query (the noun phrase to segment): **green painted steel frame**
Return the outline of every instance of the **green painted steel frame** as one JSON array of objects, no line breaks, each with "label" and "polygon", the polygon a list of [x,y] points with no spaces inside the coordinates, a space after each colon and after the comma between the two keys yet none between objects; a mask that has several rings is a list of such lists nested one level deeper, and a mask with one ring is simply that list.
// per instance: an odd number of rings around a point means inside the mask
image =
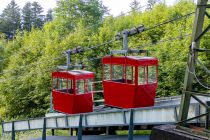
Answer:
[{"label": "green painted steel frame", "polygon": [[197,59],[199,50],[200,42],[200,40],[205,33],[210,29],[210,25],[205,29],[203,30],[204,19],[206,15],[209,19],[210,17],[207,11],[206,10],[208,7],[208,0],[198,0],[197,5],[198,3],[195,14],[195,18],[192,36],[192,41],[194,44],[193,49],[191,45],[190,52],[191,53],[193,53],[194,57],[189,56],[188,65],[186,69],[184,83],[184,88],[181,103],[179,115],[179,124],[183,125],[188,121],[192,119],[194,119],[198,117],[205,116],[209,115],[209,112],[206,113],[196,117],[195,118],[187,119],[189,110],[190,101],[191,97],[192,97],[197,100],[197,101],[208,109],[210,108],[209,105],[209,104],[204,103],[197,98],[196,96],[210,96],[210,94],[209,93],[197,92],[192,91],[192,87],[194,76],[192,72],[194,68],[195,64],[195,60]]}]

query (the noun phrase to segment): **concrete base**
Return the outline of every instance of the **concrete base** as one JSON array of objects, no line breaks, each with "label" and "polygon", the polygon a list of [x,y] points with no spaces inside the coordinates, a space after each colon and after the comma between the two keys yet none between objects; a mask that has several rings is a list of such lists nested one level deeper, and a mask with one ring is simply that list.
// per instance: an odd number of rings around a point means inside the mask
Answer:
[{"label": "concrete base", "polygon": [[208,140],[208,137],[207,139],[201,138],[195,136],[189,135],[191,134],[182,133],[178,131],[175,130],[176,126],[174,125],[161,125],[163,126],[158,126],[153,128],[152,131],[151,135],[150,140]]}]

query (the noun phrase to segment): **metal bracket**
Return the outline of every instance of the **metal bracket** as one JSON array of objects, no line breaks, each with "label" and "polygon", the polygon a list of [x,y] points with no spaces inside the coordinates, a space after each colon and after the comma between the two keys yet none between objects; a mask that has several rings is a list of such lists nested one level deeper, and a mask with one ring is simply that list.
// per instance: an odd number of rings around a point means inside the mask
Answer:
[{"label": "metal bracket", "polygon": [[123,33],[123,50],[126,50],[127,52],[128,48],[128,32],[129,34],[128,30],[125,30]]},{"label": "metal bracket", "polygon": [[127,32],[127,36],[132,36],[140,33],[144,31],[145,31],[145,29],[144,25],[140,25],[137,27],[135,27],[129,30],[125,30],[122,32],[120,32],[115,35],[115,39],[118,40],[123,39],[123,36],[125,32]]},{"label": "metal bracket", "polygon": [[123,54],[127,55],[127,52],[129,50],[128,43],[128,37],[131,36],[138,34],[144,31],[145,29],[144,25],[140,25],[139,27],[133,28],[129,30],[127,30],[127,29],[122,32],[123,33],[118,33],[115,35],[115,39],[118,40],[123,39],[123,46],[122,50],[127,51],[125,52],[121,51],[121,50],[119,51],[111,51],[111,54]]},{"label": "metal bracket", "polygon": [[148,57],[148,54],[149,50],[135,50],[131,49],[133,50],[128,50],[128,53],[146,53]]},{"label": "metal bracket", "polygon": [[80,65],[72,65],[70,66],[58,66],[58,69],[63,70],[70,70],[74,68],[82,69],[88,66]]},{"label": "metal bracket", "polygon": [[71,65],[71,55],[74,54],[82,52],[82,49],[78,50],[79,49],[76,49],[72,51],[70,50],[68,50],[65,52],[67,57],[65,58],[67,58],[67,62],[66,66],[58,66],[58,69],[63,70],[69,70],[75,68],[83,69],[84,68],[88,66],[80,65],[73,65],[75,66]]},{"label": "metal bracket", "polygon": [[68,68],[71,64],[71,50],[67,50],[66,52],[67,58],[67,66]]},{"label": "metal bracket", "polygon": [[122,54],[127,55],[128,51],[126,50],[112,50],[111,53],[111,55],[118,54]]},{"label": "metal bracket", "polygon": [[192,42],[191,47],[192,52],[195,48],[196,50],[196,42]]}]

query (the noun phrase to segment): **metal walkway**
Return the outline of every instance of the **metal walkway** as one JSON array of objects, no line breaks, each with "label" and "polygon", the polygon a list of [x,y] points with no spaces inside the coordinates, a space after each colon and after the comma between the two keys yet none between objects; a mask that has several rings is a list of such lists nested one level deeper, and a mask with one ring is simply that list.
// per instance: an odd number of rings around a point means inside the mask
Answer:
[{"label": "metal walkway", "polygon": [[[121,136],[105,135],[93,135],[91,136],[83,136],[83,139],[86,140],[127,140],[128,138],[128,136]],[[46,140],[77,140],[77,137],[70,137],[54,136],[50,136],[46,138],[48,139]],[[150,136],[148,135],[142,136],[144,135],[139,136],[135,136],[134,134],[133,139],[134,140],[149,140],[150,138]],[[32,140],[42,140],[42,138],[32,138],[34,139],[29,139]]]},{"label": "metal walkway", "polygon": [[[9,122],[2,122],[3,133],[11,132],[41,129],[45,128],[46,129],[51,129],[74,128],[79,128],[82,124],[82,127],[94,127],[117,126],[129,126],[132,118],[133,125],[157,125],[175,123],[177,122],[180,102],[181,98],[179,97],[170,97],[172,98],[156,99],[156,103],[154,107],[150,107],[133,109],[115,109],[105,110],[101,109],[95,111],[91,113],[71,115],[67,115],[58,113],[46,114],[46,117],[38,118]],[[206,109],[194,100],[192,100],[190,105],[190,109],[188,117],[191,118],[201,114],[205,113]],[[202,123],[206,122],[204,117],[200,118],[191,121],[191,123]],[[210,98],[199,97],[203,102],[210,100]],[[80,123],[81,120],[81,125]]]}]

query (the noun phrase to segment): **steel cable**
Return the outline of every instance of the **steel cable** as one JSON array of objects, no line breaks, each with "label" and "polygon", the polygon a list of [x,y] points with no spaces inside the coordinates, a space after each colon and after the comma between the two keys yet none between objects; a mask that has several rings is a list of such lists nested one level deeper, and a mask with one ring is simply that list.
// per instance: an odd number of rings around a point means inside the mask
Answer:
[{"label": "steel cable", "polygon": [[[157,27],[164,26],[162,25],[168,24],[175,21],[179,20],[185,17],[187,17],[193,14],[194,13],[196,12],[192,12],[190,13],[189,13],[180,17],[169,20],[159,24],[153,26],[145,29],[144,31],[147,31],[153,29]],[[94,46],[89,47],[85,49],[83,49],[85,50],[81,52],[83,52],[95,49],[101,46],[103,46],[111,43],[117,40],[113,39],[111,40],[110,40],[101,44]],[[22,68],[28,67],[26,66],[19,66]],[[6,73],[8,73],[16,70],[12,70],[7,72]],[[0,73],[1,75],[5,74],[4,72],[2,73]],[[160,41],[159,42],[159,43],[164,41],[162,40]],[[181,37],[177,37],[175,38],[179,38]],[[43,62],[39,63],[39,64],[43,64],[41,63]],[[156,42],[155,44],[157,44]],[[169,40],[170,42],[170,39]]]},{"label": "steel cable", "polygon": [[[201,80],[197,77],[197,75],[196,76],[195,65],[192,68],[193,71],[190,71],[190,69],[189,69],[189,64],[187,64],[187,70],[190,73],[195,76],[194,77],[195,77],[196,81],[203,87],[209,90],[210,90],[210,85],[207,84],[205,84],[203,82],[201,82]],[[191,53],[190,56],[193,59],[193,57]],[[196,64],[196,63],[195,63]]]}]

